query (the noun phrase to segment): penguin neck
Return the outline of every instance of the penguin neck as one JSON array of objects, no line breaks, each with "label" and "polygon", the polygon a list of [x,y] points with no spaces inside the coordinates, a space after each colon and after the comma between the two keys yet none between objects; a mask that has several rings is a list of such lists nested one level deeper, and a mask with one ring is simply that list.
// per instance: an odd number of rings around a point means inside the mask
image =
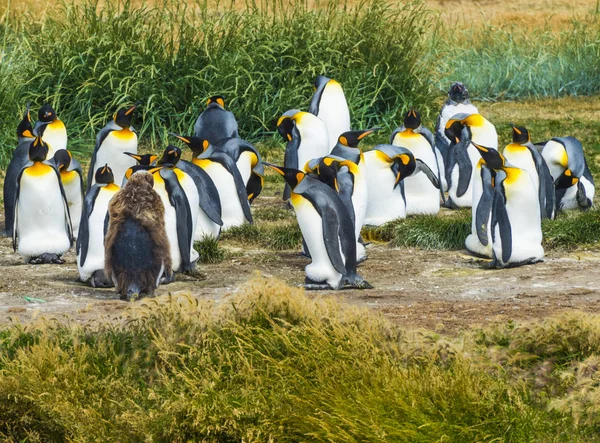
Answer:
[{"label": "penguin neck", "polygon": [[517,152],[522,151],[520,152],[527,150],[527,146],[523,145],[524,144],[514,143],[515,142],[508,144],[505,148],[505,150],[507,150],[510,152]]},{"label": "penguin neck", "polygon": [[52,167],[40,161],[33,161],[33,165],[28,168],[27,170],[30,174],[35,175],[43,175],[49,171],[47,170],[51,168]]},{"label": "penguin neck", "polygon": [[102,188],[106,190],[111,192],[115,192],[119,190],[120,189],[119,186],[114,183],[107,183],[109,184],[105,184]]}]

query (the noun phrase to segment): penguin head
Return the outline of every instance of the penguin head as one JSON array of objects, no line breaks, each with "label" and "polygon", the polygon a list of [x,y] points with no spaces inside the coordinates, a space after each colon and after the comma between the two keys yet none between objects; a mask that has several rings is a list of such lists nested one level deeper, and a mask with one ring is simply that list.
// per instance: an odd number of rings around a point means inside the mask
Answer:
[{"label": "penguin head", "polygon": [[17,137],[22,138],[34,138],[32,125],[30,113],[30,105],[31,104],[27,103],[25,112],[22,119],[17,127]]},{"label": "penguin head", "polygon": [[292,140],[293,136],[293,131],[295,127],[296,123],[294,116],[302,111],[296,109],[292,109],[285,112],[279,119],[277,123],[277,129],[279,133],[286,142]]},{"label": "penguin head", "polygon": [[458,103],[461,103],[468,99],[468,90],[462,82],[454,82],[451,86],[448,92],[448,95],[450,99]]},{"label": "penguin head", "polygon": [[157,165],[164,166],[174,166],[178,163],[181,158],[181,149],[173,145],[169,145],[163,153],[162,157],[158,160]]},{"label": "penguin head", "polygon": [[506,160],[502,154],[495,149],[492,149],[481,146],[473,142],[471,142],[477,149],[488,167],[495,170],[499,170],[504,168]]},{"label": "penguin head", "polygon": [[341,134],[338,139],[338,144],[348,147],[353,148],[357,148],[361,140],[367,136],[380,129],[378,128],[372,128],[367,130],[357,131],[348,131]]},{"label": "penguin head", "polygon": [[414,155],[406,148],[406,151],[400,154],[393,157],[392,162],[391,169],[395,176],[395,180],[394,189],[398,186],[402,180],[411,175],[412,175],[416,168],[416,163]]},{"label": "penguin head", "polygon": [[153,165],[156,160],[159,157],[153,154],[146,154],[142,155],[138,154],[134,154],[129,152],[124,152],[124,154],[129,156],[135,159],[136,160],[138,165],[149,166]]},{"label": "penguin head", "polygon": [[121,108],[115,113],[114,118],[115,123],[122,128],[129,128],[131,125],[134,110],[140,105],[137,103],[132,106],[127,108]]},{"label": "penguin head", "polygon": [[513,143],[520,144],[528,143],[530,140],[530,135],[528,131],[525,127],[520,126],[516,126],[511,123],[512,129],[512,137]]},{"label": "penguin head", "polygon": [[41,136],[37,136],[34,140],[30,145],[29,150],[29,159],[34,162],[42,162],[46,160],[49,150],[48,145],[42,140]]},{"label": "penguin head", "polygon": [[404,127],[408,129],[417,129],[421,124],[421,120],[420,113],[414,109],[412,108],[405,114],[404,119]]},{"label": "penguin head", "polygon": [[51,105],[47,104],[46,104],[42,106],[38,112],[38,120],[42,122],[50,123],[58,119],[55,111]]},{"label": "penguin head", "polygon": [[220,95],[215,95],[217,96],[212,96],[207,100],[207,104],[206,105],[207,109],[210,108],[218,107],[222,109],[225,109],[224,97]]},{"label": "penguin head", "polygon": [[[125,174],[125,178],[130,181],[132,177],[137,176],[141,172],[147,172],[153,174],[159,170],[163,169],[163,166],[158,166],[136,165],[131,167],[127,170]],[[152,184],[155,182],[152,180]]]},{"label": "penguin head", "polygon": [[275,171],[282,176],[286,182],[292,190],[305,178],[306,174],[298,169],[281,167],[269,163],[263,162],[263,165]]},{"label": "penguin head", "polygon": [[110,184],[114,183],[114,176],[112,170],[106,163],[104,166],[97,169],[95,173],[95,180],[97,184]]},{"label": "penguin head", "polygon": [[69,167],[71,163],[72,157],[69,151],[65,149],[62,149],[55,152],[54,156],[55,164],[59,172],[66,171]]},{"label": "penguin head", "polygon": [[566,169],[555,181],[555,187],[558,189],[565,189],[577,184],[579,182],[579,178],[574,176],[570,169]]},{"label": "penguin head", "polygon": [[[464,135],[468,135],[469,130],[467,126],[463,125],[461,121],[457,120],[453,120],[448,122],[444,131],[445,135],[453,143],[458,143],[462,139]],[[462,132],[466,130],[468,132]]]},{"label": "penguin head", "polygon": [[186,144],[191,150],[194,156],[196,157],[200,155],[206,151],[210,147],[210,143],[208,140],[202,139],[198,137],[192,136],[185,136],[173,133],[168,134],[177,138]]}]

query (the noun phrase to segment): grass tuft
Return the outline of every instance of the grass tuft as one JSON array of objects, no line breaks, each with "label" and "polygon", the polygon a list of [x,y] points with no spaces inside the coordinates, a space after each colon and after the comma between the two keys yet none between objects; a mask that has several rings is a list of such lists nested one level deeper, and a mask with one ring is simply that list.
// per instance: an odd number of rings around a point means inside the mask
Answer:
[{"label": "grass tuft", "polygon": [[212,264],[221,263],[226,257],[226,251],[219,246],[219,241],[212,237],[208,236],[203,238],[203,240],[194,243],[194,248],[199,254],[199,263]]},{"label": "grass tuft", "polygon": [[267,249],[278,250],[289,250],[298,249],[301,245],[302,236],[298,223],[294,220],[277,223],[245,224],[238,227],[231,228],[223,233],[222,237],[224,241],[231,241],[244,244],[256,245]]}]

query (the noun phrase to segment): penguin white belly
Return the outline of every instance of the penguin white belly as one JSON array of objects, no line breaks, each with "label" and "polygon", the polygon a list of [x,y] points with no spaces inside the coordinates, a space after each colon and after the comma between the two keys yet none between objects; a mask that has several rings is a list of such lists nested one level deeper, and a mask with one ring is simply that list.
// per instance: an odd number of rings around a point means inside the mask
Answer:
[{"label": "penguin white belly", "polygon": [[539,188],[539,176],[532,156],[527,148],[516,151],[511,149],[505,149],[503,154],[506,159],[510,164],[515,166],[528,172],[535,185],[537,191]]},{"label": "penguin white belly", "polygon": [[95,271],[104,269],[105,260],[104,237],[104,224],[108,208],[108,204],[116,192],[109,191],[101,189],[94,203],[94,207],[88,221],[88,227],[89,231],[87,256],[84,265],[81,266],[80,257],[80,253],[77,258],[77,262],[80,278],[83,282],[89,280]]},{"label": "penguin white belly", "polygon": [[327,133],[325,129],[321,134],[303,134],[300,146],[298,149],[298,169],[303,170],[307,162],[311,160],[329,155],[331,150],[328,143]]},{"label": "penguin white belly", "polygon": [[192,222],[192,232],[194,233],[194,237],[190,245],[190,258],[191,262],[197,261],[199,257],[199,253],[193,248],[193,240],[195,239],[195,233],[197,229],[197,223],[201,210],[199,206],[199,197],[197,188],[192,178],[188,175],[178,170],[178,174],[179,181],[185,193],[189,203]]},{"label": "penguin white belly", "polygon": [[245,223],[245,216],[241,204],[239,200],[235,183],[233,176],[221,164],[214,162],[205,162],[202,167],[209,175],[213,181],[218,191],[222,210],[222,218],[223,224],[222,229],[225,230],[236,226],[240,226]]},{"label": "penguin white belly", "polygon": [[[96,169],[107,164],[112,169],[115,183],[122,183],[126,172],[132,166],[136,165],[136,160],[123,153],[128,152],[136,154],[138,144],[137,135],[130,131],[111,131],[103,141],[96,154],[96,161],[92,168]],[[95,183],[95,178],[93,175],[92,183],[87,185],[90,187]]]},{"label": "penguin white belly", "polygon": [[471,144],[469,144],[467,151],[472,167],[472,172],[466,192],[461,197],[457,196],[457,191],[459,176],[459,169],[457,164],[453,166],[451,174],[451,184],[449,190],[449,195],[453,202],[459,207],[472,207],[473,203],[473,177],[475,176],[477,169],[477,164],[481,157],[476,148]]},{"label": "penguin white belly", "polygon": [[67,149],[67,135],[66,128],[60,119],[47,125],[42,136],[42,140],[49,145],[49,150],[47,156],[48,159],[52,158],[56,151],[63,149]]},{"label": "penguin white belly", "polygon": [[[311,263],[305,267],[305,271],[308,278],[318,283],[325,282],[333,288],[339,287],[342,277],[342,275],[335,270],[329,258],[323,238],[322,219],[312,204],[303,198],[297,196],[290,199],[295,211],[302,234],[311,255]],[[344,258],[342,253],[342,260]]]},{"label": "penguin white belly", "polygon": [[324,91],[319,104],[319,111],[317,116],[326,123],[329,140],[329,153],[337,143],[339,136],[343,133],[351,130],[350,123],[350,114],[346,99],[343,91],[341,85],[337,84],[329,84]]},{"label": "penguin white belly", "polygon": [[579,206],[576,198],[577,190],[577,185],[572,185],[574,186],[569,187],[564,194],[559,203],[559,208],[562,210],[567,210],[578,209]]},{"label": "penguin white belly", "polygon": [[365,174],[366,166],[363,164],[359,165],[359,172],[355,176],[354,188],[352,200],[355,216],[355,236],[357,240],[356,253],[357,251],[357,262],[363,260],[366,256],[365,246],[358,241],[365,218],[367,209],[368,199],[368,192]]},{"label": "penguin white belly", "polygon": [[82,212],[83,204],[81,185],[79,175],[74,170],[65,174],[61,174],[64,189],[69,209],[69,212],[71,219],[73,235],[76,239],[78,235],[79,226]]},{"label": "penguin white belly", "polygon": [[60,189],[58,176],[51,170],[42,175],[29,174],[26,169],[21,178],[17,214],[18,253],[26,259],[39,256],[45,253],[50,253],[60,255],[66,252],[70,247],[70,242],[67,230],[67,218]]},{"label": "penguin white belly", "polygon": [[580,180],[585,189],[587,198],[588,198],[593,202],[594,197],[595,193],[595,189],[594,184],[593,184],[585,177],[581,177],[581,179]]},{"label": "penguin white belly", "polygon": [[160,197],[164,206],[165,211],[164,216],[165,226],[165,230],[169,241],[173,272],[179,272],[181,268],[181,256],[179,248],[177,228],[176,210],[170,203],[168,194],[163,183],[159,183],[155,181],[154,189]]},{"label": "penguin white belly", "polygon": [[368,199],[366,214],[364,224],[378,226],[393,220],[406,217],[406,205],[401,192],[400,186],[394,187],[395,181],[395,177],[389,164],[379,159],[376,155],[376,151],[369,151],[364,154],[366,169],[366,176]]},{"label": "penguin white belly", "polygon": [[477,234],[476,211],[483,192],[483,183],[481,179],[481,169],[477,167],[473,176],[472,213],[472,225],[471,234],[469,234],[465,241],[465,246],[467,250],[475,254],[492,258],[492,247],[491,224],[491,210],[487,222],[487,237],[488,241],[486,246],[481,243]]},{"label": "penguin white belly", "polygon": [[256,162],[256,155],[249,151],[243,151],[240,155],[236,163],[241,176],[245,185],[247,185],[252,172],[252,164]]}]

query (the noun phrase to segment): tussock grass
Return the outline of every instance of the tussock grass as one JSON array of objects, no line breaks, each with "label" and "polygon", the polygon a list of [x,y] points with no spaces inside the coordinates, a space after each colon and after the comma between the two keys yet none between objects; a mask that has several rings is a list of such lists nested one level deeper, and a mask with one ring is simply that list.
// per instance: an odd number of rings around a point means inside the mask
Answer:
[{"label": "tussock grass", "polygon": [[[103,441],[302,441],[478,441],[499,439],[507,441],[556,440],[583,441],[592,428],[583,421],[576,428],[571,411],[547,408],[555,398],[547,398],[528,384],[514,379],[511,365],[499,370],[485,351],[508,346],[517,336],[518,327],[506,332],[481,332],[477,341],[468,336],[451,340],[423,331],[408,332],[390,324],[376,314],[356,308],[340,306],[336,301],[309,300],[301,290],[289,288],[276,280],[255,280],[220,304],[179,296],[143,301],[125,315],[123,321],[81,326],[42,320],[28,326],[12,326],[0,333],[0,434],[6,439],[36,441],[87,440],[90,436]],[[584,330],[568,334],[593,347],[598,334],[583,337]],[[499,346],[494,337],[513,334]],[[599,325],[597,317],[587,317]]]},{"label": "tussock grass", "polygon": [[280,250],[287,250],[298,249],[301,245],[302,236],[298,223],[294,220],[285,222],[277,223],[244,224],[242,226],[230,228],[222,234],[222,240],[229,241],[245,244],[256,245],[267,249]]},{"label": "tussock grass", "polygon": [[218,240],[212,237],[204,237],[202,241],[196,242],[194,244],[194,248],[199,254],[199,262],[204,263],[211,264],[220,263],[225,259],[227,255],[225,250],[219,246]]}]

